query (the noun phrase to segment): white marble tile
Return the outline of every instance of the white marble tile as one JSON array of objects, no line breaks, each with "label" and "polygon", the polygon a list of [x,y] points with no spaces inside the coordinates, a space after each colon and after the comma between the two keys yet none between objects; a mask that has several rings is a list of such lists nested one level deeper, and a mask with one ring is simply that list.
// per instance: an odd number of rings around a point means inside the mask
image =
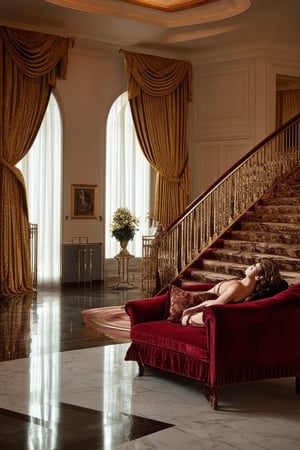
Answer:
[{"label": "white marble tile", "polygon": [[110,418],[119,417],[122,412],[173,424],[174,427],[148,435],[142,438],[120,445],[119,450],[168,449],[227,450],[231,449],[252,450],[283,450],[295,450],[300,448],[300,396],[295,396],[294,379],[290,378],[226,387],[220,391],[219,400],[220,410],[213,411],[202,392],[202,387],[200,383],[146,368],[144,377],[139,377],[137,365],[132,362],[125,362],[124,357],[128,344],[117,345],[41,355],[30,358],[4,362],[0,362],[0,407],[43,417],[60,402],[67,403],[102,411]]}]

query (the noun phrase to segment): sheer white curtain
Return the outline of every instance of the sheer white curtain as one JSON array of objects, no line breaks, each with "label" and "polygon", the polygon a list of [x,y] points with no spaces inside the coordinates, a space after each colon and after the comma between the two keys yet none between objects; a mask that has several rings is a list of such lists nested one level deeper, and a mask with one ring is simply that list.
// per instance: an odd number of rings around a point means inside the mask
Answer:
[{"label": "sheer white curtain", "polygon": [[49,103],[39,132],[28,154],[19,162],[18,167],[22,172],[25,179],[29,212],[29,222],[38,224],[38,286],[48,286],[60,284],[61,262],[60,252],[61,232],[61,181],[62,159],[62,131],[60,111],[54,95],[51,95]]},{"label": "sheer white curtain", "polygon": [[106,205],[105,209],[106,213],[105,228],[105,258],[113,258],[120,250],[118,241],[112,237],[109,229],[113,214],[118,207],[126,207],[139,218],[140,222],[139,227],[139,232],[135,235],[134,240],[129,243],[128,248],[129,252],[138,257],[142,255],[142,236],[148,234],[148,223],[147,216],[150,210],[150,166],[143,154],[138,142],[134,128],[128,98],[127,91],[117,98],[112,106],[108,117],[107,126],[106,159]]}]

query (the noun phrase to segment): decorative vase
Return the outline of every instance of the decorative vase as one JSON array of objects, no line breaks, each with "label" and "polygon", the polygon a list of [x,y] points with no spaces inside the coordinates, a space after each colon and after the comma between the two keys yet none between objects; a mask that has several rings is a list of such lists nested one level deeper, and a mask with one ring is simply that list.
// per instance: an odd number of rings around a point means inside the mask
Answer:
[{"label": "decorative vase", "polygon": [[121,249],[119,253],[115,256],[118,257],[132,257],[132,255],[128,252],[127,247],[129,241],[120,241],[120,245]]},{"label": "decorative vase", "polygon": [[114,257],[117,258],[118,266],[118,274],[120,278],[120,280],[115,284],[111,286],[114,289],[124,290],[137,288],[134,284],[130,283],[128,277],[129,273],[128,272],[130,259],[135,257],[128,252],[127,247],[129,241],[119,241],[120,243],[121,249],[119,253]]}]

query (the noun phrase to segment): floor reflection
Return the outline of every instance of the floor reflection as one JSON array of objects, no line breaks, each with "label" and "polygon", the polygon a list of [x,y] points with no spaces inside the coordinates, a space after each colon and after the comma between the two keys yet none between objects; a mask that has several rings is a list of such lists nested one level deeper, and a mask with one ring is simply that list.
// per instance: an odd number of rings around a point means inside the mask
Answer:
[{"label": "floor reflection", "polygon": [[134,290],[117,292],[103,284],[91,289],[83,288],[70,288],[39,291],[35,293],[4,298],[0,298],[0,361],[6,361],[30,356],[31,351],[34,350],[35,354],[39,351],[65,351],[75,349],[117,344],[118,342],[100,333],[90,331],[83,323],[80,311],[84,309],[121,305],[130,299],[142,297],[140,290]]},{"label": "floor reflection", "polygon": [[53,449],[57,448],[57,429],[59,421],[59,412],[60,382],[59,378],[60,372],[60,359],[59,355],[60,341],[60,300],[59,296],[43,296],[43,302],[37,305],[36,314],[32,317],[31,328],[32,333],[31,342],[30,368],[29,379],[30,386],[29,405],[29,417],[42,419],[43,423],[47,423],[46,434],[44,428],[38,427],[32,420],[28,430],[28,449]]},{"label": "floor reflection", "polygon": [[3,361],[26,357],[30,354],[31,342],[31,320],[36,307],[36,295],[32,293],[28,294],[0,299],[0,361]]}]

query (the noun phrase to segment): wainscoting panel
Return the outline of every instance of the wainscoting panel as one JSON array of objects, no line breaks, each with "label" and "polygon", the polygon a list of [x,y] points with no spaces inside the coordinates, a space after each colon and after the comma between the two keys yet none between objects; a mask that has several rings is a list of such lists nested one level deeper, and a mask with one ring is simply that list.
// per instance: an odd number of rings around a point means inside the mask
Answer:
[{"label": "wainscoting panel", "polygon": [[216,141],[203,142],[195,141],[191,147],[190,158],[190,164],[193,169],[190,178],[191,183],[190,190],[190,197],[191,201],[199,195],[205,190],[214,182],[228,169],[245,154],[252,148],[252,141],[244,139],[246,140],[241,140],[220,142]]},{"label": "wainscoting panel", "polygon": [[236,67],[223,67],[222,70],[219,66],[210,67],[209,71],[201,71],[196,69],[195,78],[193,124],[193,139],[211,140],[231,138],[235,137],[241,139],[250,137],[253,133],[255,100],[254,77],[254,67],[250,64],[244,64]]}]

